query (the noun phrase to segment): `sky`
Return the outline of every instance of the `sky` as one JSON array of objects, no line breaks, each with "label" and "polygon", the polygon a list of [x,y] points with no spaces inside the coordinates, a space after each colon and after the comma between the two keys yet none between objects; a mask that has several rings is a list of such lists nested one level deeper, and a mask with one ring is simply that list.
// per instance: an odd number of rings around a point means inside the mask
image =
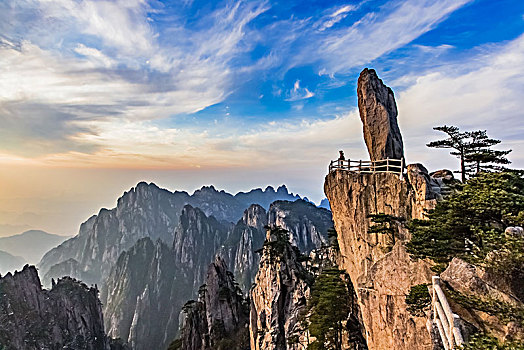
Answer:
[{"label": "sky", "polygon": [[487,130],[489,136],[502,140],[499,149],[513,149],[509,156],[515,168],[524,168],[524,2],[520,0],[371,0],[207,1],[191,0],[169,1],[127,0],[103,1],[73,0],[0,0],[0,236],[18,233],[31,227],[65,235],[76,234],[80,223],[103,207],[114,208],[117,197],[140,181],[156,182],[160,187],[191,192],[206,184],[233,193],[259,187],[286,185],[290,190],[318,203],[323,197],[323,183],[329,161],[336,158],[341,148],[350,159],[368,159],[357,107],[356,84],[360,71],[366,67],[374,68],[385,83],[395,91],[407,163],[422,162],[429,170],[458,168],[457,161],[445,150],[429,149],[424,145],[443,136],[431,128],[441,125],[455,125],[464,130]]}]

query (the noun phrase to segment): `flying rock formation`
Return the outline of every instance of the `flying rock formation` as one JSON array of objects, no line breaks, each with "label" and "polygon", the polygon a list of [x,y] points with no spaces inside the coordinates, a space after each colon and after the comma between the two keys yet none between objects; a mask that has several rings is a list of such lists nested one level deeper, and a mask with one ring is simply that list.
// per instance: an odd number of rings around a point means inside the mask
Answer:
[{"label": "flying rock formation", "polygon": [[403,144],[402,138],[397,121],[397,108],[393,91],[382,82],[378,77],[375,70],[366,68],[362,71],[358,80],[357,95],[358,93],[358,104],[360,115],[363,125],[364,138],[370,157],[372,161],[389,158],[396,159],[400,159],[404,157]]}]

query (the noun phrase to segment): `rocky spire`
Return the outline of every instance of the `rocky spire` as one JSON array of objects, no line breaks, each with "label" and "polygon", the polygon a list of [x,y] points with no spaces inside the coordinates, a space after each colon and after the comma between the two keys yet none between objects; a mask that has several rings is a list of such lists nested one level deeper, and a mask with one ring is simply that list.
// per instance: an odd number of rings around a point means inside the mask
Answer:
[{"label": "rocky spire", "polygon": [[401,159],[404,155],[402,138],[397,121],[397,108],[393,91],[382,82],[378,77],[375,70],[366,68],[362,71],[358,80],[357,95],[358,93],[358,104],[360,115],[363,125],[364,137],[371,160],[378,160],[388,158]]},{"label": "rocky spire", "polygon": [[299,250],[289,242],[287,231],[280,229],[272,229],[268,234],[262,250],[259,270],[256,276],[254,285],[251,291],[250,334],[251,350],[278,350],[283,349],[294,350],[303,349],[307,344],[307,337],[300,319],[305,310],[313,277],[299,262],[302,257]]},{"label": "rocky spire", "polygon": [[185,316],[180,338],[174,341],[168,349],[198,350],[223,349],[246,349],[249,345],[248,325],[249,311],[248,304],[234,280],[232,273],[228,271],[225,261],[217,256],[214,262],[209,265],[206,278],[205,284],[200,287],[198,301],[188,301],[182,310]]},{"label": "rocky spire", "polygon": [[51,290],[42,289],[38,273],[35,267],[26,265],[22,271],[8,274],[0,279],[0,344],[2,349],[25,349],[29,350],[46,349],[67,349],[100,350],[119,349],[111,344],[104,332],[102,312],[97,290],[71,278],[67,277],[58,280]]}]

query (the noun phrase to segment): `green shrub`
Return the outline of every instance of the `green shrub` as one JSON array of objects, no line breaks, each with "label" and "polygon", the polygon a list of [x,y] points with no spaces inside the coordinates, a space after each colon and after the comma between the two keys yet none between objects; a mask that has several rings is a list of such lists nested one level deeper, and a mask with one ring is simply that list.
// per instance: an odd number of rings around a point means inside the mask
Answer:
[{"label": "green shrub", "polygon": [[[502,172],[500,173],[483,173],[470,179],[464,184],[457,187],[457,191],[448,196],[446,200],[439,202],[435,208],[427,213],[427,220],[413,220],[408,224],[412,237],[407,246],[408,251],[414,258],[429,258],[437,263],[446,264],[454,257],[458,257],[475,264],[482,263],[504,274],[513,274],[517,271],[521,271],[524,266],[524,237],[511,237],[503,233],[507,226],[522,226],[524,222],[524,180],[519,174],[512,172]],[[491,252],[498,252],[494,259],[486,259]]]},{"label": "green shrub", "polygon": [[473,335],[469,341],[460,348],[466,350],[524,350],[524,343],[520,342],[506,342],[502,344],[495,338],[490,336],[483,333]]},{"label": "green shrub", "polygon": [[431,297],[428,291],[428,284],[420,284],[411,287],[409,294],[406,296],[405,301],[408,306],[407,309],[412,315],[416,316],[421,317],[425,316],[425,312],[430,308],[431,302]]}]

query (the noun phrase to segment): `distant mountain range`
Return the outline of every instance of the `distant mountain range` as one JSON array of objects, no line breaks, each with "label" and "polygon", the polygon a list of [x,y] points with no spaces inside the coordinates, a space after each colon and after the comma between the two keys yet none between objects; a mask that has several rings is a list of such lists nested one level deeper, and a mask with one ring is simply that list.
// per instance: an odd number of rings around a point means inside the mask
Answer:
[{"label": "distant mountain range", "polygon": [[276,190],[269,186],[264,190],[259,188],[246,192],[241,192],[233,195],[222,190],[218,191],[214,186],[204,186],[191,195],[183,191],[172,192],[158,187],[153,183],[140,182],[133,188],[126,192],[118,199],[116,209],[101,209],[98,215],[94,215],[81,225],[78,235],[46,253],[39,264],[44,284],[50,284],[50,279],[69,275],[81,279],[87,283],[101,283],[108,275],[112,267],[122,252],[129,249],[141,238],[148,237],[155,241],[159,239],[168,245],[172,244],[176,227],[183,207],[187,204],[200,209],[206,216],[212,216],[222,225],[228,226],[236,223],[251,204],[257,204],[268,210],[271,203],[277,200],[294,201],[302,197],[293,194],[283,185]]},{"label": "distant mountain range", "polygon": [[38,265],[43,285],[51,285],[53,279],[69,276],[80,279],[87,284],[96,284],[101,287],[101,300],[104,306],[105,327],[108,335],[128,342],[134,350],[158,349],[165,348],[178,333],[180,311],[185,301],[196,296],[200,285],[204,282],[208,266],[214,259],[216,253],[222,256],[246,294],[258,269],[259,257],[257,251],[262,247],[266,234],[265,224],[278,225],[290,232],[290,240],[306,253],[323,245],[327,242],[327,231],[332,225],[331,212],[303,200],[285,187],[258,189],[233,195],[206,185],[192,194],[179,191],[173,192],[142,182],[120,196],[114,209],[103,209],[80,226],[79,234],[47,252]]},{"label": "distant mountain range", "polygon": [[8,272],[12,272],[16,270],[21,270],[25,263],[25,261],[22,257],[14,256],[4,251],[0,251],[0,275],[4,275]]},{"label": "distant mountain range", "polygon": [[0,238],[0,250],[21,258],[26,262],[32,264],[38,263],[45,253],[54,247],[60,244],[70,237],[52,234],[39,230],[30,230],[19,234],[7,237]]}]

